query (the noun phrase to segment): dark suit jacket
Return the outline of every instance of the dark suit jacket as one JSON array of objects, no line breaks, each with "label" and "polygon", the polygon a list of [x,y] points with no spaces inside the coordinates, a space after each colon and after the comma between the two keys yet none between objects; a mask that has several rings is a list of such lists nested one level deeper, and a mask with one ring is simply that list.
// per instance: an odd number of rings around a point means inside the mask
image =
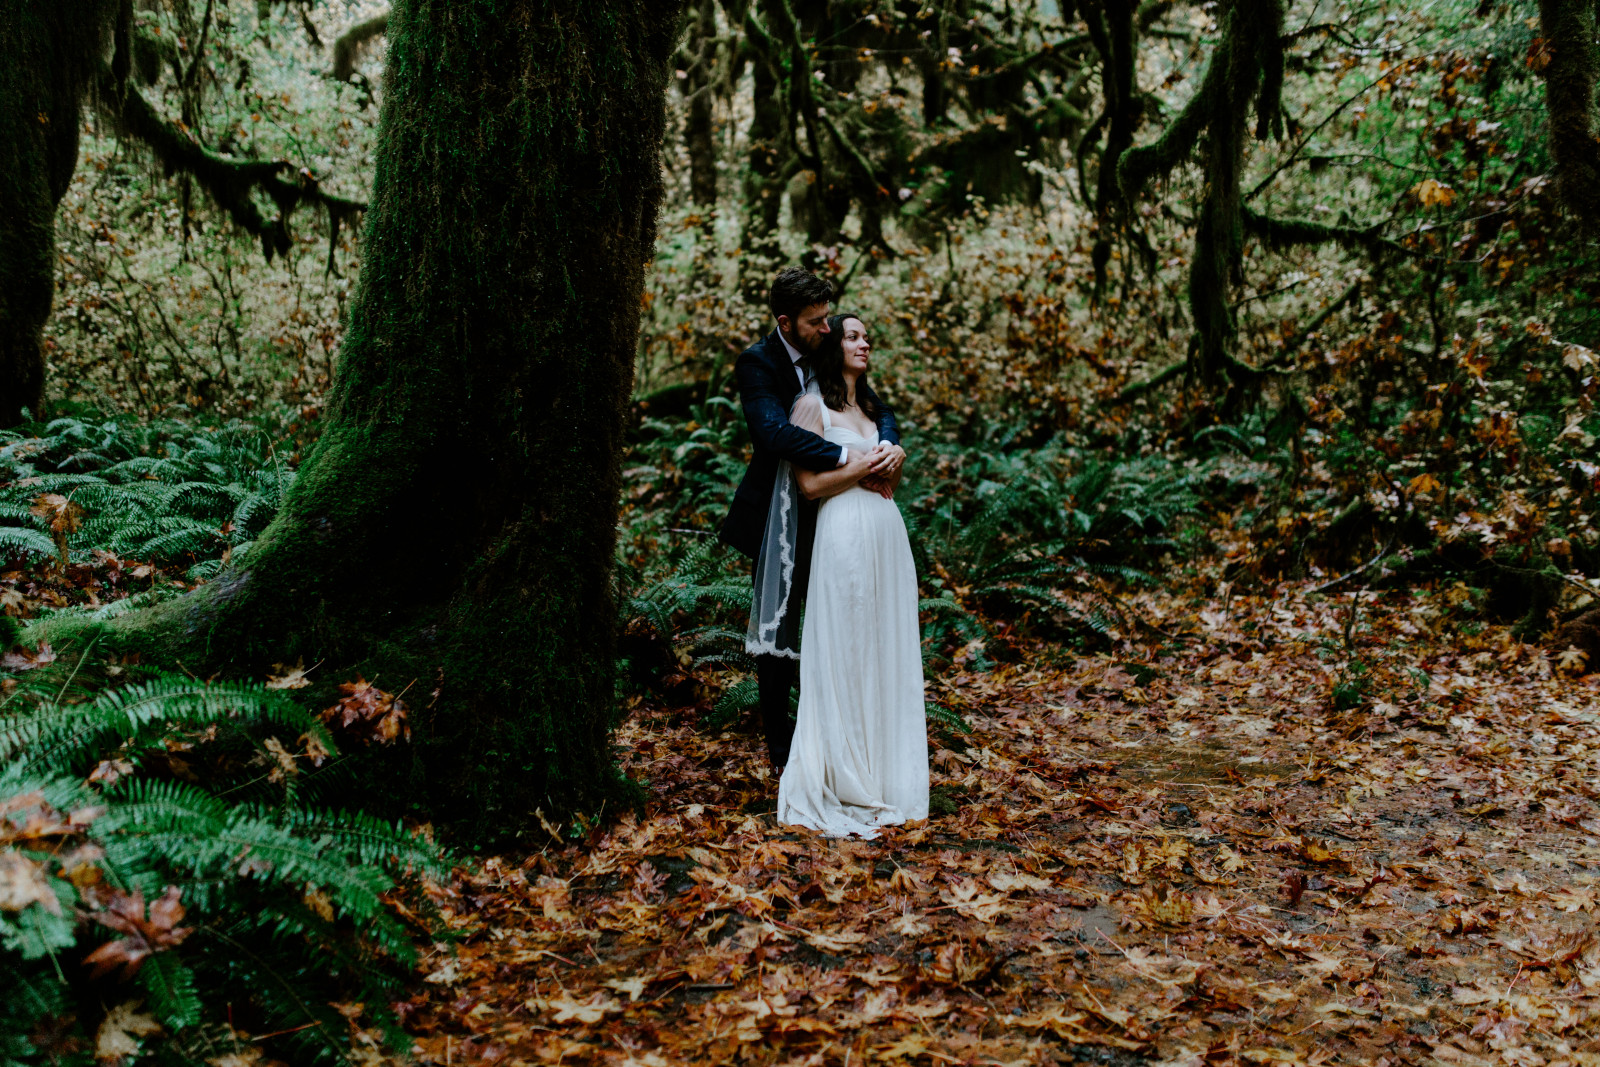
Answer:
[{"label": "dark suit jacket", "polygon": [[[754,453],[719,535],[723,541],[754,560],[759,554],[779,460],[786,459],[795,466],[818,472],[837,468],[842,448],[790,423],[788,414],[802,387],[776,329],[739,355],[735,370]],[[869,391],[865,394],[877,404],[879,439],[898,445],[897,424],[891,411]]]}]

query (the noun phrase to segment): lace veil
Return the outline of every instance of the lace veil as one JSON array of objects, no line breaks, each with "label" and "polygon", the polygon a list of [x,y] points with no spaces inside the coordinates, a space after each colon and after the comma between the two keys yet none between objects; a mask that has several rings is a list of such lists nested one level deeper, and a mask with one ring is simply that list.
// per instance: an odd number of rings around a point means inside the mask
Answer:
[{"label": "lace veil", "polygon": [[[799,510],[800,492],[791,464],[786,460],[780,460],[770,503],[761,550],[755,565],[754,592],[744,649],[750,653],[799,659],[800,613],[789,611],[798,548],[800,517]],[[818,394],[818,386],[812,381],[801,396]]]}]

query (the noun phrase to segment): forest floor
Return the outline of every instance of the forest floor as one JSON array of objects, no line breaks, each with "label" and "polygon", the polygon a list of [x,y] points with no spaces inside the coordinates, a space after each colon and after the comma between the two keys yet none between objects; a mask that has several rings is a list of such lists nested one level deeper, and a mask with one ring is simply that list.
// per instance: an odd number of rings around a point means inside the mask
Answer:
[{"label": "forest floor", "polygon": [[1196,603],[1153,596],[1139,600],[1146,615],[1182,640],[1082,658],[1042,649],[990,674],[948,673],[930,680],[928,696],[967,717],[970,735],[935,733],[934,792],[944,813],[869,841],[830,841],[774,824],[775,787],[754,734],[697,730],[693,711],[640,705],[617,736],[625,768],[652,792],[647,811],[595,831],[583,842],[489,860],[436,892],[458,940],[434,947],[402,1012],[425,1063],[763,1064],[1308,1063],[1600,1064],[1600,839],[1595,772],[1600,743],[1600,677],[1492,626],[1470,637],[1447,621],[1461,590],[1322,599],[1288,595]]}]

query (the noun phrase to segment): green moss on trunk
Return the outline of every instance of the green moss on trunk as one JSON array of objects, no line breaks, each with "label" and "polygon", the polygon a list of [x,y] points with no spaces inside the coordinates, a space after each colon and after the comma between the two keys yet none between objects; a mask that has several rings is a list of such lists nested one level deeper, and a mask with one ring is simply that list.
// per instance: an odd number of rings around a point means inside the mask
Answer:
[{"label": "green moss on trunk", "polygon": [[0,5],[0,428],[17,424],[25,408],[37,415],[43,396],[45,364],[41,331],[51,311],[55,263],[54,214],[76,166],[80,105],[88,70],[99,60],[116,6],[101,0],[14,0]]},{"label": "green moss on trunk", "polygon": [[152,643],[192,668],[250,674],[295,656],[326,660],[324,675],[377,674],[384,688],[411,686],[416,760],[394,789],[419,788],[438,815],[475,816],[481,833],[512,829],[537,807],[593,807],[616,785],[607,745],[613,707],[613,557],[625,410],[630,393],[643,275],[653,249],[665,89],[677,9],[651,0],[401,0],[390,18],[386,91],[363,268],[322,435],[280,514],[246,559],[197,594],[123,627],[124,641]]},{"label": "green moss on trunk", "polygon": [[1549,146],[1556,168],[1559,189],[1565,206],[1588,226],[1600,221],[1600,144],[1592,128],[1596,80],[1600,70],[1600,52],[1596,46],[1595,6],[1591,0],[1539,0],[1540,28],[1548,61],[1543,70],[1549,125]]}]

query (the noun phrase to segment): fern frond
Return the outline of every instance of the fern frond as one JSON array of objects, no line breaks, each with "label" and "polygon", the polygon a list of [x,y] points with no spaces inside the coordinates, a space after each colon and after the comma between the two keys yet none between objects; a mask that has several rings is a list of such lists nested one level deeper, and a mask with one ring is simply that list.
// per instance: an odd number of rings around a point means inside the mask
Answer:
[{"label": "fern frond", "polygon": [[11,557],[52,558],[56,556],[56,546],[50,537],[36,529],[24,527],[0,526],[0,559]]}]

